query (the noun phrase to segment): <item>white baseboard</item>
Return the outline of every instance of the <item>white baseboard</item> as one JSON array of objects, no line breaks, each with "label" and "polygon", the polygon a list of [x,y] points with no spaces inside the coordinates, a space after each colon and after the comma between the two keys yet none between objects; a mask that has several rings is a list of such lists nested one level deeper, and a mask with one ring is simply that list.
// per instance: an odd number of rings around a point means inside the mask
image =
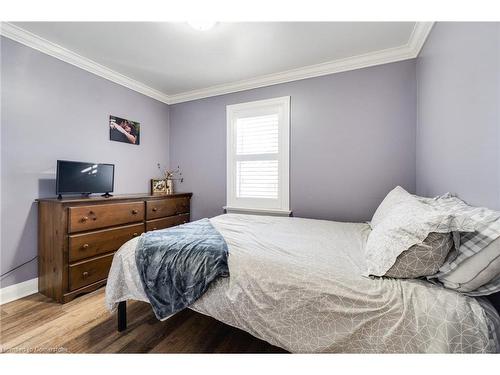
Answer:
[{"label": "white baseboard", "polygon": [[38,277],[33,279],[29,280],[0,289],[0,305],[19,299],[38,292]]}]

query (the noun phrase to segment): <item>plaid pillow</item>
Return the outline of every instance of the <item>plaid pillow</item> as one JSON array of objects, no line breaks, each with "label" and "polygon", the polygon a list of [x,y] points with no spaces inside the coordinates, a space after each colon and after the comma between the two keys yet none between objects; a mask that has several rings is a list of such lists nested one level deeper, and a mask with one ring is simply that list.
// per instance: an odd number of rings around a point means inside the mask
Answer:
[{"label": "plaid pillow", "polygon": [[[476,231],[468,233],[455,233],[455,250],[451,252],[447,260],[441,267],[438,273],[429,277],[439,278],[448,274],[455,269],[464,261],[477,253],[486,247],[500,236],[500,212],[494,211],[486,208],[469,206],[464,202],[448,193],[448,194],[438,197],[432,199],[428,198],[420,198],[420,200],[426,203],[445,210],[453,214],[461,215],[465,215],[474,220]],[[497,277],[474,291],[463,293],[472,296],[488,295],[500,291],[500,277]]]}]

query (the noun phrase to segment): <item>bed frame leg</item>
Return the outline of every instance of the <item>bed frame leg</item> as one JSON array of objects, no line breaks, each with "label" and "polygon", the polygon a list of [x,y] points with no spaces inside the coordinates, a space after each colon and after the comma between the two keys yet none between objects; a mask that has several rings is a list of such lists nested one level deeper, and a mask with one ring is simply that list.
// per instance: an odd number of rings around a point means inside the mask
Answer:
[{"label": "bed frame leg", "polygon": [[118,332],[122,332],[126,330],[127,329],[126,302],[127,301],[122,301],[118,303],[117,315],[118,327]]}]

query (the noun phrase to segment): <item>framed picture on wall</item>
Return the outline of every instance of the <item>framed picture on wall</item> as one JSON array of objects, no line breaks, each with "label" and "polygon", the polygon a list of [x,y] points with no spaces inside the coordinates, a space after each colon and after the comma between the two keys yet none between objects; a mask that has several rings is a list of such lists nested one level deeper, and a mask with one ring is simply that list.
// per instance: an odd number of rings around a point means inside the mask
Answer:
[{"label": "framed picture on wall", "polygon": [[111,141],[114,141],[138,145],[140,144],[140,123],[133,121],[114,116],[110,116],[109,120],[110,138]]}]

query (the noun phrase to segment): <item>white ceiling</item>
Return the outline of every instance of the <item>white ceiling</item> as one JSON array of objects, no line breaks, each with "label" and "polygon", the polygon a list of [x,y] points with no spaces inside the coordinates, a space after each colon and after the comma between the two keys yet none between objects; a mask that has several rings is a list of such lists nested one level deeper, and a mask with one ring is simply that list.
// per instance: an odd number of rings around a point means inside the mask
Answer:
[{"label": "white ceiling", "polygon": [[407,48],[416,24],[412,22],[284,22],[252,23],[219,23],[209,31],[196,31],[186,23],[102,22],[16,22],[12,24],[60,46],[157,91],[168,96],[181,96],[188,92],[221,86],[318,64],[348,60],[350,58],[382,51]]}]

